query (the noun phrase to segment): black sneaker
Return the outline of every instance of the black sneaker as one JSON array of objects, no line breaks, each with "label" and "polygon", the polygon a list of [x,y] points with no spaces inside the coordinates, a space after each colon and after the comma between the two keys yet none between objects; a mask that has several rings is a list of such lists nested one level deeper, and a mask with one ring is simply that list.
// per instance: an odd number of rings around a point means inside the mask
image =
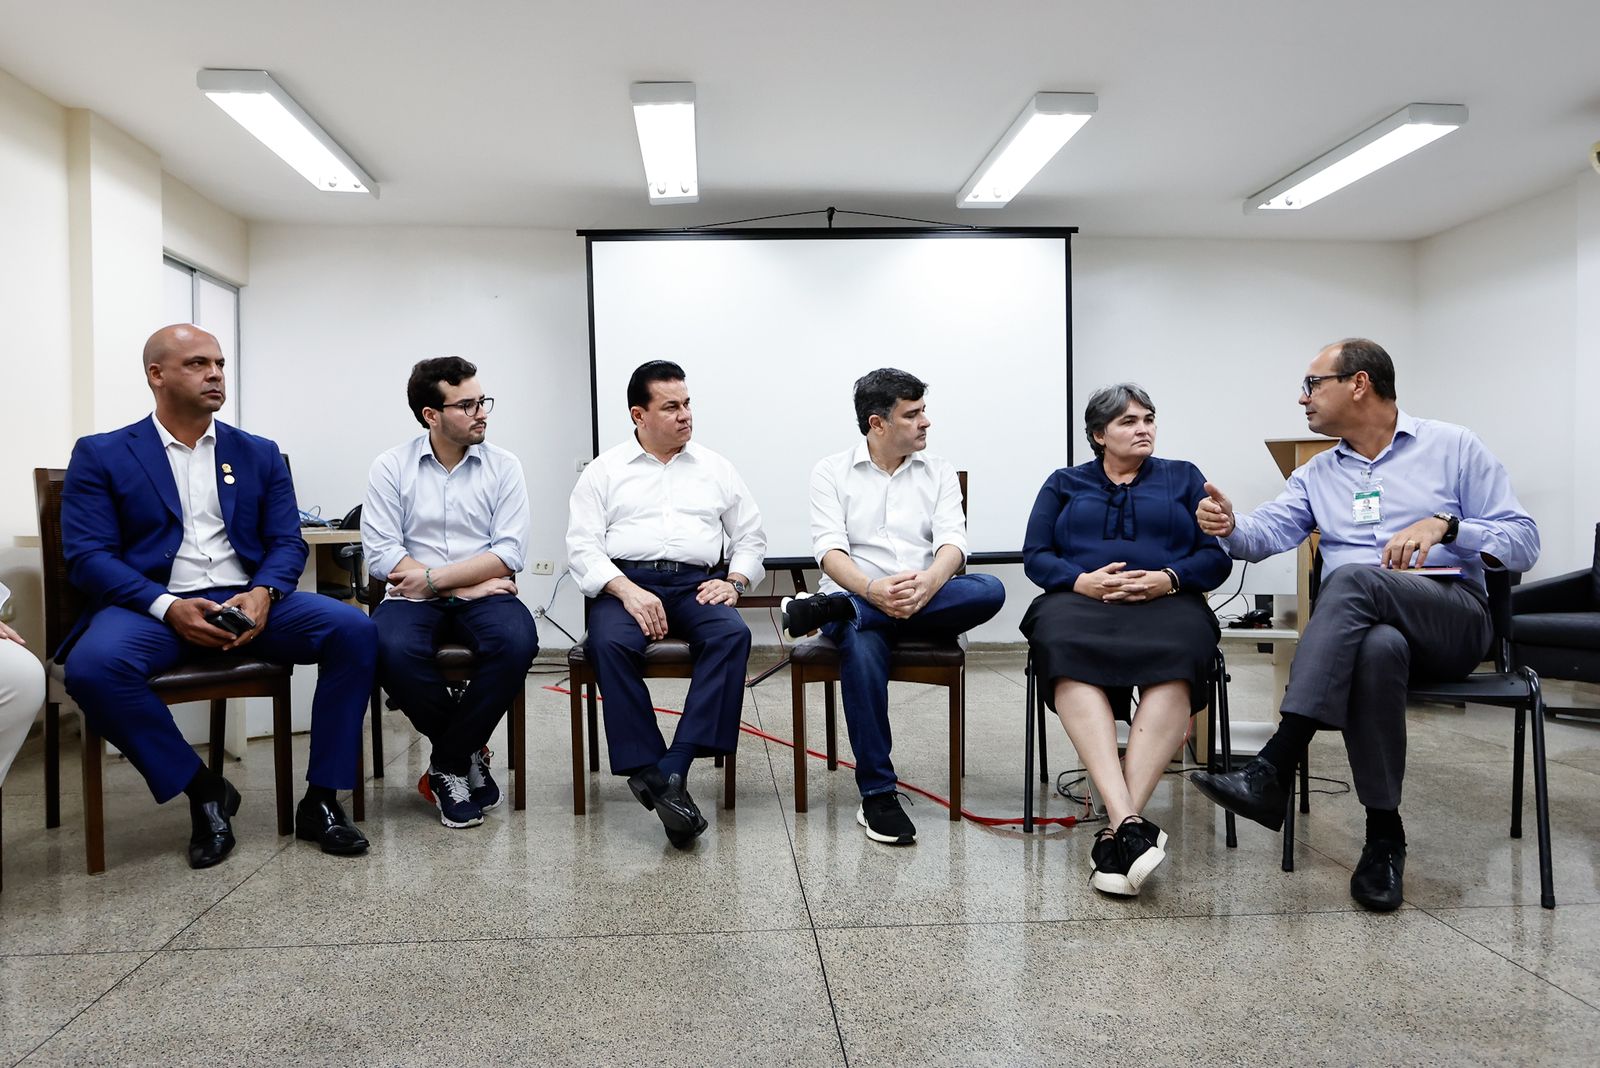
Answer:
[{"label": "black sneaker", "polygon": [[857,823],[864,828],[868,839],[890,845],[909,845],[915,843],[916,831],[915,826],[900,806],[898,790],[864,797],[856,817]]},{"label": "black sneaker", "polygon": [[467,778],[472,801],[484,812],[492,811],[501,804],[502,794],[490,771],[490,763],[493,753],[486,745],[471,756]]},{"label": "black sneaker", "polygon": [[1130,897],[1138,895],[1138,888],[1132,885],[1127,876],[1128,866],[1124,853],[1122,836],[1105,827],[1096,837],[1091,850],[1091,875],[1088,884],[1097,890],[1110,895]]},{"label": "black sneaker", "polygon": [[1122,851],[1123,860],[1126,866],[1126,878],[1135,893],[1139,891],[1146,879],[1166,858],[1164,849],[1168,836],[1156,824],[1136,815],[1125,819],[1116,831],[1116,838]]},{"label": "black sneaker", "polygon": [[827,623],[852,619],[855,613],[854,606],[848,594],[823,594],[815,595],[800,593],[791,598],[784,598],[781,603],[783,627],[792,637],[799,638],[817,630]]},{"label": "black sneaker", "polygon": [[427,776],[428,784],[443,825],[457,829],[475,826],[483,823],[482,810],[472,799],[469,785],[466,776],[442,773],[431,767]]}]

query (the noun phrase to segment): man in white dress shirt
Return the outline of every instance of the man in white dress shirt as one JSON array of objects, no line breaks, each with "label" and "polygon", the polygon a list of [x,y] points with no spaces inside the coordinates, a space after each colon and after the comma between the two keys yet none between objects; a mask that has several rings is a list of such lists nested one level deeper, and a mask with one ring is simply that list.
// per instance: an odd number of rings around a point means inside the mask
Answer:
[{"label": "man in white dress shirt", "polygon": [[993,617],[1004,603],[1004,586],[995,576],[958,574],[966,559],[965,519],[957,473],[949,460],[927,454],[926,383],[903,371],[886,367],[869,373],[854,383],[854,401],[862,443],[816,463],[809,488],[813,552],[824,573],[819,596],[784,601],[784,624],[796,638],[820,627],[839,647],[842,698],[862,801],[856,820],[871,841],[907,846],[915,841],[915,826],[899,805],[888,708],[888,676],[892,644],[898,636],[952,639]]},{"label": "man in white dress shirt", "polygon": [[[421,360],[412,370],[407,387],[408,403],[425,433],[380,455],[371,467],[361,523],[364,554],[370,575],[389,582],[387,597],[373,612],[379,640],[379,679],[433,746],[430,764],[417,786],[436,806],[445,827],[475,827],[502,798],[490,772],[487,740],[525,682],[537,648],[536,623],[516,595],[515,575],[523,568],[530,509],[522,467],[515,455],[485,441],[487,420],[495,402],[478,385],[476,366],[458,356]],[[437,647],[449,641],[467,645],[477,655],[473,678],[459,698],[443,678],[434,660]]]},{"label": "man in white dress shirt", "polygon": [[[684,372],[675,362],[653,361],[635,369],[627,389],[634,436],[598,456],[581,474],[570,499],[567,544],[570,567],[583,594],[592,599],[585,647],[600,684],[612,772],[626,777],[637,800],[658,814],[673,845],[687,849],[707,825],[685,787],[693,757],[733,753],[737,742],[751,632],[735,610],[740,595],[763,578],[766,541],[758,508],[743,480],[728,460],[692,441],[693,423]],[[688,640],[695,659],[690,689],[670,747],[663,740],[641,672],[645,645],[670,635]],[[720,568],[725,537],[730,544],[725,573]]]}]

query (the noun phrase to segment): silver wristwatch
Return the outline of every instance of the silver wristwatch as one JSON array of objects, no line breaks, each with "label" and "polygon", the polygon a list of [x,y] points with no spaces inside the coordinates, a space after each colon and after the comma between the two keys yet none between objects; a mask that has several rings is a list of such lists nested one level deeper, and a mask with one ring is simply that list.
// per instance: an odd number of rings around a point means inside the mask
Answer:
[{"label": "silver wristwatch", "polygon": [[733,587],[738,595],[742,597],[746,592],[748,587],[744,581],[737,579],[730,579],[730,583]]}]

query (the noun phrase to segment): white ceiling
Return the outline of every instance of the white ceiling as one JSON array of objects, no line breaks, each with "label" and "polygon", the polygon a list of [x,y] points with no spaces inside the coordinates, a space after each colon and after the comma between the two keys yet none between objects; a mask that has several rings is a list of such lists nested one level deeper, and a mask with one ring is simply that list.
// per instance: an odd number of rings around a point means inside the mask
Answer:
[{"label": "white ceiling", "polygon": [[[556,3],[521,0],[279,0],[272,2],[0,0],[0,67],[63,105],[95,110],[158,152],[167,171],[247,219],[365,224],[523,225],[560,228],[685,226],[828,206],[980,225],[1079,225],[1088,234],[1413,240],[1571,181],[1600,132],[1600,3],[1595,0],[1294,0],[949,2],[945,0],[819,0],[781,5],[753,0]],[[381,200],[319,193],[260,146],[195,89],[195,71],[206,66],[269,69],[381,184]],[[1469,124],[1431,147],[1304,211],[1244,217],[1240,201],[1407,102],[1465,103]],[[1100,112],[1008,209],[958,212],[954,195],[1034,91],[1095,91]],[[649,208],[627,99],[633,80],[689,80],[698,84],[701,203]]]}]

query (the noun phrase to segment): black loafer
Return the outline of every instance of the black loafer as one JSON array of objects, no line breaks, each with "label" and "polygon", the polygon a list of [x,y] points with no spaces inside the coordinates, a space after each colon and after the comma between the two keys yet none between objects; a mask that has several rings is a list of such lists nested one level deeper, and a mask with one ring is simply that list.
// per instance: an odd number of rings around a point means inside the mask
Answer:
[{"label": "black loafer", "polygon": [[349,856],[364,853],[369,847],[369,842],[349,819],[337,801],[317,801],[308,796],[298,803],[295,820],[295,832],[298,839],[317,842],[324,853]]},{"label": "black loafer", "polygon": [[679,774],[663,777],[657,768],[650,767],[629,777],[628,785],[635,797],[646,809],[655,811],[662,823],[669,839],[676,848],[687,849],[694,841],[709,825],[688,793]]},{"label": "black loafer", "polygon": [[1403,880],[1406,852],[1405,843],[1381,839],[1366,843],[1351,879],[1351,895],[1358,903],[1371,910],[1383,912],[1392,911],[1399,907],[1403,898]]},{"label": "black loafer", "polygon": [[1190,777],[1190,781],[1208,798],[1225,809],[1259,823],[1274,831],[1280,831],[1284,821],[1287,794],[1279,784],[1277,769],[1259,758],[1254,758],[1240,770],[1215,774],[1200,771]]},{"label": "black loafer", "polygon": [[191,803],[192,832],[188,850],[188,864],[195,869],[206,868],[220,863],[234,847],[236,842],[231,826],[231,817],[237,814],[241,804],[241,795],[226,779],[222,779],[223,800],[203,803],[197,806]]}]

